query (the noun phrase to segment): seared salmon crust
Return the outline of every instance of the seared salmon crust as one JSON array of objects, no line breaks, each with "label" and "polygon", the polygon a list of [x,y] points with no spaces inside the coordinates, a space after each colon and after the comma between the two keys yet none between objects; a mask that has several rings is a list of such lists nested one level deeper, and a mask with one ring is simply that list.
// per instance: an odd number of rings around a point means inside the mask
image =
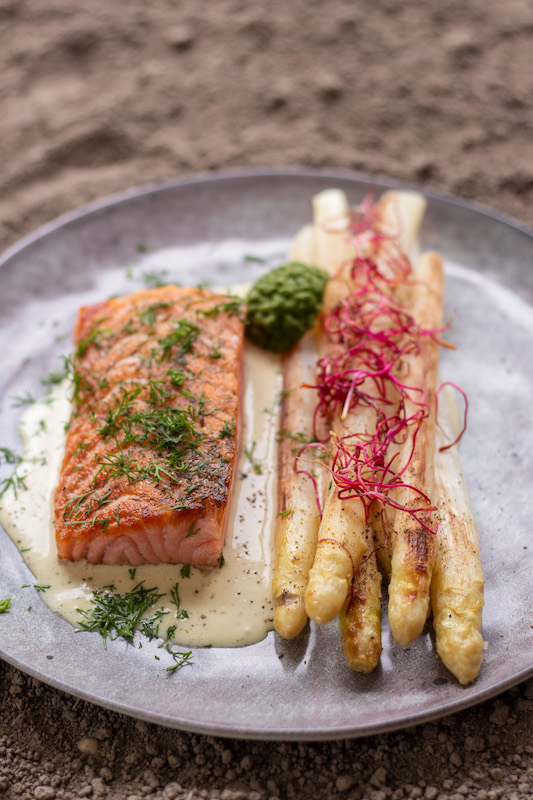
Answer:
[{"label": "seared salmon crust", "polygon": [[243,338],[241,303],[237,298],[201,289],[165,286],[82,308],[74,331],[75,354],[72,359],[73,410],[66,441],[66,448],[55,496],[56,538],[59,558],[111,564],[184,563],[200,566],[215,566],[220,561],[236,464],[240,406],[240,385]]}]

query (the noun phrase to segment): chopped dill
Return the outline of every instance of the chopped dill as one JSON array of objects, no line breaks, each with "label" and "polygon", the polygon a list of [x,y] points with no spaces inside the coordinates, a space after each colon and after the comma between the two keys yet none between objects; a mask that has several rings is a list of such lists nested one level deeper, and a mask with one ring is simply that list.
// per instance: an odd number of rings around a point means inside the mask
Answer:
[{"label": "chopped dill", "polygon": [[[77,632],[88,631],[97,631],[102,636],[105,648],[109,639],[114,640],[120,637],[132,641],[137,630],[150,641],[155,638],[159,638],[159,626],[162,618],[170,612],[166,609],[158,609],[150,618],[142,617],[162,596],[157,588],[145,589],[143,580],[135,586],[133,590],[124,594],[115,593],[113,584],[100,590],[95,590],[93,594],[93,606],[88,610],[77,609],[78,613],[84,617],[85,621],[81,622]],[[157,647],[167,651],[172,657],[174,664],[166,668],[167,672],[173,673],[186,663],[192,663],[192,651],[183,652],[175,649],[172,641],[177,625],[169,626],[165,637]],[[178,584],[170,593],[177,602],[176,618],[187,619],[187,612],[179,608]]]},{"label": "chopped dill", "polygon": [[175,615],[177,619],[188,619],[189,616],[186,610],[181,608],[181,604],[179,594],[179,585],[177,581],[170,591],[171,597],[171,602],[176,606],[176,610]]},{"label": "chopped dill", "polygon": [[33,395],[27,391],[25,395],[17,396],[13,396],[11,406],[13,408],[17,408],[21,407],[35,403],[35,399]]},{"label": "chopped dill", "polygon": [[219,438],[234,438],[235,434],[235,423],[226,420],[219,434]]},{"label": "chopped dill", "polygon": [[257,443],[254,440],[251,448],[244,448],[244,452],[250,463],[254,472],[259,475],[263,474],[262,473],[262,465],[254,459],[254,451]]},{"label": "chopped dill", "polygon": [[139,473],[135,459],[130,455],[121,450],[116,453],[110,452],[99,459],[99,468],[95,478],[95,482],[102,472],[105,473],[106,478],[118,478],[123,476],[127,478],[128,483],[132,483],[138,479]]},{"label": "chopped dill", "polygon": [[157,320],[158,313],[156,312],[167,309],[173,305],[167,301],[161,301],[149,305],[139,313],[139,319],[142,324],[152,328]]},{"label": "chopped dill", "polygon": [[122,394],[117,405],[113,408],[108,405],[105,422],[98,431],[105,441],[111,438],[115,438],[122,429],[122,418],[130,411],[130,407],[134,401],[142,391],[142,386],[134,386],[130,391],[121,386]]},{"label": "chopped dill", "polygon": [[275,400],[275,404],[277,405],[281,405],[282,401],[299,387],[296,387],[291,389],[286,390],[282,390],[276,393]]},{"label": "chopped dill", "polygon": [[288,429],[284,428],[278,431],[276,438],[277,441],[280,442],[284,439],[289,439],[298,443],[303,444],[309,444],[315,441],[314,438],[310,438],[305,432],[301,431],[294,433]]},{"label": "chopped dill", "polygon": [[186,319],[180,319],[176,324],[174,330],[165,337],[159,338],[158,341],[162,348],[162,351],[159,357],[160,361],[173,357],[175,361],[179,363],[187,353],[191,351],[196,340],[200,333],[200,328],[194,323]]},{"label": "chopped dill", "polygon": [[161,270],[149,270],[142,273],[142,280],[144,284],[147,288],[159,288],[168,284],[166,277],[168,273],[166,269]]},{"label": "chopped dill", "polygon": [[136,569],[134,568],[130,568],[132,569],[128,569],[128,570],[131,580],[133,580],[135,579]]},{"label": "chopped dill", "polygon": [[18,464],[19,458],[16,453],[9,448],[0,445],[0,464],[4,463],[7,464]]},{"label": "chopped dill", "polygon": [[222,354],[219,348],[220,348],[220,340],[218,340],[213,346],[213,351],[210,353],[209,358],[213,360],[217,359],[222,357]]},{"label": "chopped dill", "polygon": [[110,330],[99,328],[95,326],[84,339],[80,340],[77,346],[76,353],[76,358],[81,358],[86,352],[88,348],[92,345],[98,349],[100,349],[102,345],[102,338],[110,334]]},{"label": "chopped dill", "polygon": [[[1,481],[0,482],[0,499],[9,489],[13,490],[16,499],[18,496],[18,492],[27,490],[27,486],[25,481],[25,477],[17,474],[16,469],[22,459],[17,455],[15,462],[11,461],[7,461],[6,463],[15,463],[15,469],[11,475]],[[3,451],[6,451],[6,448],[2,448]],[[12,455],[12,450],[8,452]]]},{"label": "chopped dill", "polygon": [[31,584],[24,584],[20,587],[23,588],[35,588],[37,591],[44,592],[48,589],[51,588],[51,585]]},{"label": "chopped dill", "polygon": [[192,663],[192,651],[183,652],[175,649],[172,640],[177,626],[169,626],[165,639],[158,645],[158,648],[164,648],[172,657],[175,663],[172,665],[166,668],[166,671],[172,673],[176,671],[187,663]]},{"label": "chopped dill", "polygon": [[85,621],[81,623],[77,631],[97,631],[103,638],[105,648],[107,644],[107,637],[113,640],[121,637],[132,641],[136,629],[139,625],[142,617],[162,596],[157,588],[146,588],[143,580],[130,591],[122,595],[114,591],[115,587],[111,585],[93,592],[92,607],[88,610],[77,609],[78,613],[84,617]]},{"label": "chopped dill", "polygon": [[165,609],[158,609],[152,617],[141,620],[140,629],[141,634],[147,637],[149,641],[159,637],[159,626],[162,618],[170,612]]},{"label": "chopped dill", "polygon": [[95,488],[86,492],[68,499],[63,508],[63,518],[67,520],[71,518],[73,515],[77,514],[79,510],[95,492]]},{"label": "chopped dill", "polygon": [[155,406],[165,402],[172,394],[166,390],[164,382],[149,379],[148,383],[149,389],[149,399],[148,401],[150,405]]},{"label": "chopped dill", "polygon": [[236,316],[240,319],[243,319],[244,309],[244,300],[238,296],[230,295],[228,300],[219,303],[207,310],[199,309],[195,312],[199,316],[217,318],[220,313],[225,313],[231,316]]},{"label": "chopped dill", "polygon": [[190,564],[183,564],[181,568],[180,573],[182,578],[189,578],[190,576]]},{"label": "chopped dill", "polygon": [[169,368],[167,371],[167,376],[170,380],[171,384],[175,386],[182,387],[186,379],[185,373],[174,368]]},{"label": "chopped dill", "polygon": [[[62,382],[68,375],[68,371],[67,367],[65,363],[64,369],[50,372],[48,376],[40,380],[43,386],[51,386],[56,385]],[[65,358],[65,362],[68,360]]]}]

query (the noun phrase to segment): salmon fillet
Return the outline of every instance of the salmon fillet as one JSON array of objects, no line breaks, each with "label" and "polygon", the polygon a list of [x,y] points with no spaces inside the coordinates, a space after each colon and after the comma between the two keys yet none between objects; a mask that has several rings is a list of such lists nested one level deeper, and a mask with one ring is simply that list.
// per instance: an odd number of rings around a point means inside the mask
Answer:
[{"label": "salmon fillet", "polygon": [[56,538],[59,558],[109,564],[182,563],[213,567],[220,561],[236,464],[240,405],[240,379],[243,337],[240,300],[197,288],[167,286],[81,308],[74,331],[75,353],[71,361],[74,392],[72,414],[55,499]]}]

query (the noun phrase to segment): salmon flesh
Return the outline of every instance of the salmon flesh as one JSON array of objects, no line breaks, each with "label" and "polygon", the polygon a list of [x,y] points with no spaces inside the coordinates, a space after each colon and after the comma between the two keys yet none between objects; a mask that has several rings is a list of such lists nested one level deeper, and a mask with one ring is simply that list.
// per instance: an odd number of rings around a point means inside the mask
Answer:
[{"label": "salmon flesh", "polygon": [[81,308],[74,332],[75,353],[71,361],[73,385],[73,409],[66,440],[66,448],[55,496],[56,539],[59,559],[111,564],[179,563],[211,567],[220,562],[232,491],[238,448],[243,330],[241,302],[237,298],[202,289],[164,286]]}]

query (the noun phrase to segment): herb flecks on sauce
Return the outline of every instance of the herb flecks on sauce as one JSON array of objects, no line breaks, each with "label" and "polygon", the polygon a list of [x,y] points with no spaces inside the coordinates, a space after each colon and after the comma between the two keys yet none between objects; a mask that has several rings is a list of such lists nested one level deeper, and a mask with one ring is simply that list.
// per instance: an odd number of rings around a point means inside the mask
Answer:
[{"label": "herb flecks on sauce", "polygon": [[0,499],[10,488],[13,492],[16,499],[18,495],[18,492],[27,488],[24,477],[18,474],[17,468],[22,459],[8,447],[0,447],[0,464],[8,464],[13,466],[13,471],[11,475],[5,478],[0,481]]}]

